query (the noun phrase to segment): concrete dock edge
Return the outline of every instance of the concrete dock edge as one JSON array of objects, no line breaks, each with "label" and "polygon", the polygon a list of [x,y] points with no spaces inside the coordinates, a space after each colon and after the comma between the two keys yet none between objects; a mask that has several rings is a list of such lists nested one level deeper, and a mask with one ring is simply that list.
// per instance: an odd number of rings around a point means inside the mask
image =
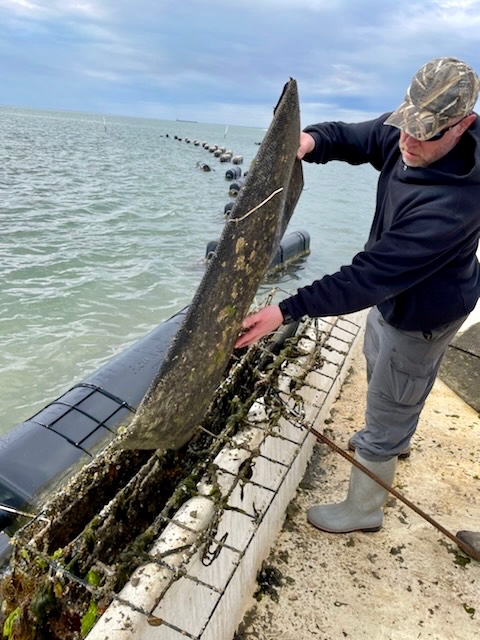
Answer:
[{"label": "concrete dock edge", "polygon": [[[160,553],[167,559],[167,566],[149,562],[136,570],[127,584],[88,634],[88,640],[179,640],[183,638],[202,640],[230,640],[241,621],[255,589],[257,573],[275,542],[283,523],[286,510],[296,492],[312,454],[315,438],[295,421],[281,418],[273,433],[262,429],[261,405],[257,425],[238,438],[237,445],[228,447],[217,456],[220,489],[228,494],[228,508],[224,510],[215,528],[214,544],[207,550],[199,546],[184,565],[181,550],[189,545],[195,547],[195,539],[208,525],[212,516],[212,503],[209,497],[209,486],[198,485],[199,494],[183,505],[171,523],[154,544],[151,554]],[[322,335],[320,366],[312,367],[307,344],[305,357],[287,366],[283,373],[284,382],[299,373],[298,369],[304,367],[303,385],[294,398],[288,395],[288,382],[282,392],[285,402],[297,403],[301,397],[303,423],[320,429],[339,393],[350,366],[352,352],[363,336],[366,311],[350,315],[311,321]],[[251,477],[230,491],[232,482],[245,459],[246,449],[256,452]]]}]

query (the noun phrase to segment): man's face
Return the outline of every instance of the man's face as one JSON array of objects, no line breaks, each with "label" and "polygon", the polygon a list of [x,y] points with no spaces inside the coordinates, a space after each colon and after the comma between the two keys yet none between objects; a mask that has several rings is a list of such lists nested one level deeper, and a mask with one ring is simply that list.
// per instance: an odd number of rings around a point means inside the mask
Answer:
[{"label": "man's face", "polygon": [[403,131],[400,132],[399,146],[404,164],[410,167],[426,167],[440,159],[448,153],[456,145],[463,133],[472,123],[476,118],[475,114],[471,114],[459,121],[452,120],[452,122],[447,124],[446,129],[450,127],[439,140],[428,141],[420,141],[413,137]]}]

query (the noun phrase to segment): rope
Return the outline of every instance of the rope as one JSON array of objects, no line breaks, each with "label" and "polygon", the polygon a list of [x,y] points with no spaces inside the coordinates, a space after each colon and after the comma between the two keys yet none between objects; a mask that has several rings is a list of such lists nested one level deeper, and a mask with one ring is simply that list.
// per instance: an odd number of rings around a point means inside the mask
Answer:
[{"label": "rope", "polygon": [[236,223],[240,222],[247,218],[253,213],[264,205],[276,195],[284,190],[282,186],[280,188],[273,192],[266,198],[252,209],[239,218],[229,218],[229,222]]},{"label": "rope", "polygon": [[308,429],[316,438],[347,460],[353,465],[362,471],[386,490],[432,525],[438,530],[451,540],[468,555],[480,562],[480,553],[467,544],[435,520],[405,497],[394,488],[390,486],[350,455],[339,447],[327,437],[312,427]]}]

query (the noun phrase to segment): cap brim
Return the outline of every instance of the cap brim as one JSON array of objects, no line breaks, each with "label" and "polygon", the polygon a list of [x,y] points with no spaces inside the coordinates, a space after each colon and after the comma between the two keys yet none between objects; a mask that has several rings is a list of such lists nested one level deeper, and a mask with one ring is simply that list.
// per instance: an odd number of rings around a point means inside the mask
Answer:
[{"label": "cap brim", "polygon": [[438,114],[434,114],[426,109],[422,109],[410,102],[404,101],[384,122],[384,124],[396,127],[420,141],[425,141],[429,139],[444,127],[450,118],[441,119]]}]

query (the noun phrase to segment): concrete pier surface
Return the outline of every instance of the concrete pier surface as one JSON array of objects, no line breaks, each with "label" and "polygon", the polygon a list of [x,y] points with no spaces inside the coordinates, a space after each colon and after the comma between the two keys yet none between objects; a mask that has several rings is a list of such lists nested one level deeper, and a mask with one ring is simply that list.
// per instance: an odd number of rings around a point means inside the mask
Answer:
[{"label": "concrete pier surface", "polygon": [[[383,529],[376,533],[326,534],[306,523],[306,511],[311,505],[342,501],[346,495],[351,464],[324,444],[316,443],[308,468],[288,509],[284,525],[258,577],[257,591],[233,640],[312,640],[368,639],[373,640],[473,640],[480,637],[480,563],[468,557],[447,537],[414,511],[392,496],[387,502]],[[478,305],[455,339],[445,358],[441,375],[428,399],[412,444],[411,458],[399,461],[393,486],[418,507],[454,534],[460,529],[480,531],[480,421],[478,404],[480,375],[479,357],[480,309]],[[367,376],[359,340],[353,347],[349,374],[327,420],[315,426],[344,450],[352,433],[363,425]]]}]

